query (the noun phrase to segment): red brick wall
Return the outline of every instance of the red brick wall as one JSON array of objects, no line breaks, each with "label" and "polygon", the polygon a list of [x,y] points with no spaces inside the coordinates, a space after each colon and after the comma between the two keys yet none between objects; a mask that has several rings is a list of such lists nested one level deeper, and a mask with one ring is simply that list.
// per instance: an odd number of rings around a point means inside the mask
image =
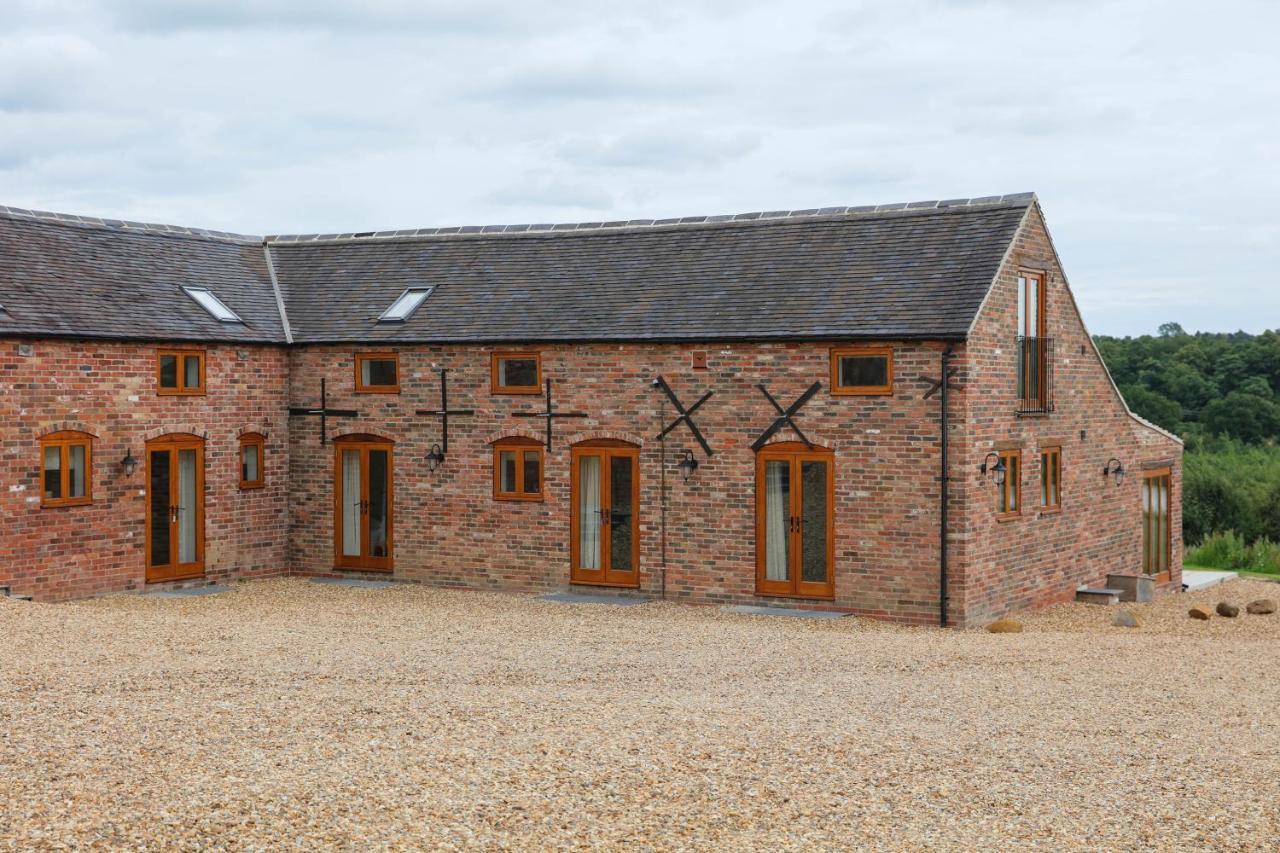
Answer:
[{"label": "red brick wall", "polygon": [[[1172,587],[1181,582],[1181,444],[1130,416],[1110,381],[1082,323],[1053,250],[1039,209],[1032,209],[968,340],[969,369],[965,402],[969,415],[953,473],[966,500],[955,530],[968,562],[952,589],[953,605],[963,622],[981,624],[1007,612],[1071,599],[1078,585],[1103,586],[1107,573],[1141,573],[1142,528],[1139,486],[1143,464],[1169,460],[1173,467],[1171,528],[1173,532]],[[1047,270],[1047,334],[1054,339],[1056,411],[1044,417],[1016,417],[1017,276],[1019,265]],[[977,472],[985,456],[1004,442],[1021,445],[1023,513],[1016,521],[996,521],[997,488]],[[1040,446],[1062,445],[1062,512],[1055,514],[1040,513]],[[1110,457],[1119,458],[1129,473],[1120,488],[1100,474]]]},{"label": "red brick wall", "polygon": [[[142,462],[145,439],[169,432],[207,433],[205,452],[206,561],[208,581],[285,570],[288,452],[284,409],[287,354],[281,347],[205,346],[208,394],[199,398],[156,395],[155,346],[97,342],[0,340],[0,585],[12,585],[13,591],[51,601],[145,587],[145,467],[126,479],[119,464],[128,449]],[[75,429],[94,434],[91,506],[41,508],[39,437],[60,429]],[[266,432],[266,487],[259,490],[239,491],[239,431]],[[31,346],[32,355],[20,355],[20,347]]]},{"label": "red brick wall", "polygon": [[[938,619],[937,398],[923,401],[920,375],[937,376],[941,345],[897,344],[895,397],[835,397],[830,394],[827,344],[684,347],[671,345],[541,346],[543,373],[553,380],[556,408],[590,413],[590,419],[557,421],[554,449],[545,459],[546,500],[540,503],[499,502],[492,499],[492,440],[504,435],[542,436],[540,422],[509,417],[510,412],[541,410],[542,397],[491,395],[489,347],[400,347],[402,394],[354,394],[353,347],[311,346],[292,351],[290,405],[315,405],[321,376],[327,377],[330,407],[359,409],[358,420],[330,421],[331,433],[373,433],[395,441],[395,573],[398,577],[475,588],[539,591],[566,588],[569,576],[570,445],[585,439],[610,436],[641,445],[641,590],[661,593],[660,445],[653,439],[674,412],[650,381],[661,372],[687,407],[709,389],[716,393],[694,416],[716,454],[708,461],[683,425],[667,439],[667,596],[680,601],[760,603],[755,591],[755,456],[749,445],[776,417],[755,384],[763,382],[785,407],[817,379],[824,387],[796,419],[811,441],[836,451],[835,600],[825,605],[930,625]],[[333,567],[333,446],[320,447],[316,418],[293,418],[290,425],[293,467],[291,564],[296,571],[327,572]],[[439,436],[439,419],[412,413],[439,407],[438,367],[449,368],[450,407],[476,409],[476,415],[450,420],[450,456],[438,472],[428,472],[422,459]],[[701,464],[690,483],[683,482],[675,465],[683,448],[694,449]],[[707,370],[693,369],[693,352],[707,353]],[[785,429],[776,440],[796,438]]]}]

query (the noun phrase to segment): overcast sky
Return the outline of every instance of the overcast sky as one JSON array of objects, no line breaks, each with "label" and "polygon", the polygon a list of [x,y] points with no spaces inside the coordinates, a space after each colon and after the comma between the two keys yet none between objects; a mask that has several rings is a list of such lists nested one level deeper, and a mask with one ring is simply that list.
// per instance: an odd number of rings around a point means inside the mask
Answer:
[{"label": "overcast sky", "polygon": [[1280,1],[886,0],[879,2],[533,2],[390,0],[0,0],[0,203],[261,234],[518,222],[655,217],[1038,192],[1087,323],[1095,333],[1137,334],[1173,319],[1193,330],[1280,328]]}]

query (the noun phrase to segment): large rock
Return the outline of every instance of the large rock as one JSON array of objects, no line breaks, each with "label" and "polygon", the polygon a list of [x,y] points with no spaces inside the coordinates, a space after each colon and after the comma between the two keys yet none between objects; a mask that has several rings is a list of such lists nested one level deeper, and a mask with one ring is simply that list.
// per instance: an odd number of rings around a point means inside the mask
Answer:
[{"label": "large rock", "polygon": [[1219,602],[1216,607],[1216,612],[1221,616],[1229,618],[1233,618],[1239,616],[1239,607],[1235,605],[1225,602]]},{"label": "large rock", "polygon": [[1193,619],[1206,621],[1211,618],[1210,613],[1199,607],[1193,607],[1188,612],[1189,617]]},{"label": "large rock", "polygon": [[1273,614],[1277,611],[1277,606],[1275,601],[1271,599],[1260,599],[1249,603],[1246,608],[1248,613],[1254,615],[1268,615]]},{"label": "large rock", "polygon": [[1007,618],[1003,618],[992,623],[987,626],[987,631],[991,633],[1021,633],[1023,629],[1022,623],[1012,619]]},{"label": "large rock", "polygon": [[1112,622],[1112,626],[1127,628],[1138,628],[1140,624],[1134,615],[1126,610],[1120,610],[1115,613]]}]

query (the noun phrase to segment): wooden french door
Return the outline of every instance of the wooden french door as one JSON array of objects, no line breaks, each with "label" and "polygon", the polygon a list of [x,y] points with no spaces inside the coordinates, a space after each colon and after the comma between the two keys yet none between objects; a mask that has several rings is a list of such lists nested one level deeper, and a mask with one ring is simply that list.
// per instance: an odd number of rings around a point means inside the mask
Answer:
[{"label": "wooden french door", "polygon": [[146,579],[149,583],[198,577],[204,574],[204,441],[195,435],[176,434],[162,437],[146,443],[147,499],[146,545],[147,549]]},{"label": "wooden french door", "polygon": [[1145,471],[1140,485],[1142,504],[1143,526],[1143,570],[1145,574],[1154,576],[1159,580],[1167,580],[1170,575],[1171,545],[1170,514],[1170,496],[1171,468]]},{"label": "wooden french door", "polygon": [[601,440],[579,444],[571,450],[571,583],[635,587],[639,585],[639,448],[622,442]]},{"label": "wooden french door", "polygon": [[334,439],[335,453],[335,567],[376,571],[392,571],[393,521],[393,446],[391,442],[371,436],[357,435]]},{"label": "wooden french door", "polygon": [[834,598],[833,551],[834,456],[831,452],[817,448],[810,450],[802,443],[789,442],[764,447],[757,455],[757,593],[769,595],[823,598]]}]

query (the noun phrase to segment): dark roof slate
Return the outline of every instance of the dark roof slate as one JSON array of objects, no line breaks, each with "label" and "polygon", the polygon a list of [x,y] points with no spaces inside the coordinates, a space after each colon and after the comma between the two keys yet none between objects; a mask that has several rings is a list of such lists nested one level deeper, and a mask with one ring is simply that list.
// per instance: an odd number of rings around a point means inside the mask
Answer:
[{"label": "dark roof slate", "polygon": [[[262,245],[269,248],[294,341],[375,343],[734,340],[893,337],[964,337],[1034,196],[1027,194],[904,204],[591,223],[478,226],[259,238],[205,230],[0,208],[0,334],[134,339],[281,342],[287,340]],[[421,308],[405,323],[379,325],[377,318],[407,286],[435,288]],[[245,325],[218,323],[181,292],[180,285],[206,286],[246,321]]]},{"label": "dark roof slate", "polygon": [[[141,340],[284,342],[282,323],[260,239],[190,229],[38,213],[0,208],[0,306],[0,335],[55,336]],[[183,285],[207,287],[246,322],[239,324],[218,322],[179,289]]]}]

